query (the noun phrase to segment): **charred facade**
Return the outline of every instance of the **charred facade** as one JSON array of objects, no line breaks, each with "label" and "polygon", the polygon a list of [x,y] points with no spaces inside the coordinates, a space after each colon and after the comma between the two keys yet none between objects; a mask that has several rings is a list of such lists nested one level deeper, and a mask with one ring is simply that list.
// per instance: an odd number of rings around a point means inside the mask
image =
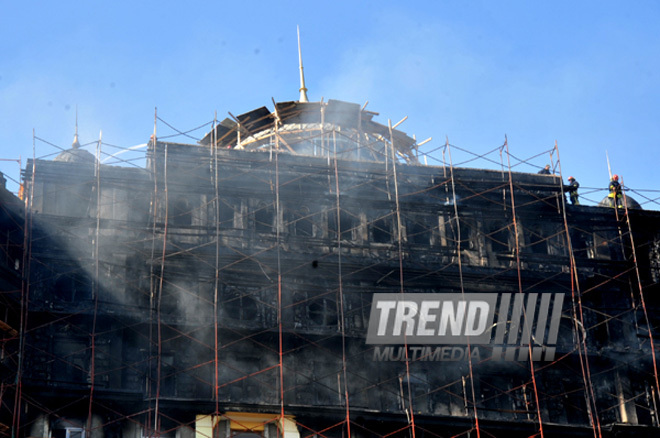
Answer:
[{"label": "charred facade", "polygon": [[[445,437],[484,433],[490,436],[653,436],[658,433],[658,379],[653,340],[657,337],[660,264],[660,213],[649,211],[566,205],[560,177],[502,171],[419,165],[414,139],[371,120],[374,115],[356,105],[333,101],[325,103],[278,103],[271,114],[265,107],[219,124],[197,145],[151,140],[145,168],[110,166],[78,148],[53,160],[31,160],[24,171],[27,217],[19,209],[5,230],[21,235],[21,254],[9,260],[3,291],[6,321],[20,328],[4,342],[3,424],[17,436],[68,438],[135,437],[335,437],[422,436]],[[524,352],[512,360],[493,360],[493,347],[482,346],[477,355],[461,354],[461,348],[435,352],[411,346],[386,351],[365,343],[373,296],[378,293],[565,294],[553,360],[533,361]],[[24,256],[28,263],[11,264]]]}]

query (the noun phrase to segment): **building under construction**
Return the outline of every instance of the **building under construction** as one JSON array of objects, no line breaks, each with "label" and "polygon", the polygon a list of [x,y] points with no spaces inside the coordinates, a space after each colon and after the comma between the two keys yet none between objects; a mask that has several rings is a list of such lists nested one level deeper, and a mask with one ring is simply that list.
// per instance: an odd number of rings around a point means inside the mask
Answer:
[{"label": "building under construction", "polygon": [[[452,145],[445,145],[441,165],[424,165],[418,142],[391,125],[374,122],[375,114],[356,104],[330,100],[326,102],[280,102],[215,124],[196,145],[162,141],[154,130],[143,167],[102,164],[100,140],[95,154],[75,145],[52,159],[29,159],[23,173],[23,202],[2,190],[2,385],[0,389],[0,433],[17,438],[200,438],[567,437],[659,436],[659,383],[654,340],[659,336],[660,212],[637,209],[566,205],[556,147],[550,151],[556,175],[514,172],[507,144],[501,148],[502,170],[464,168],[451,163]],[[415,337],[387,345],[369,342],[374,296],[451,296],[466,304],[472,295],[494,305],[496,321],[484,328],[491,342],[444,345],[417,343]]]}]

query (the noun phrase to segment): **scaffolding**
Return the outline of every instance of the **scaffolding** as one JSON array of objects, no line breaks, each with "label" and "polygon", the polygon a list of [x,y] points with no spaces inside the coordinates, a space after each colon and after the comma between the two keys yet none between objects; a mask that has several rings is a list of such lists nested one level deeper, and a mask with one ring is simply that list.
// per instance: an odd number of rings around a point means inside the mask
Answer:
[{"label": "scaffolding", "polygon": [[[655,347],[660,271],[660,231],[657,212],[566,205],[558,145],[526,160],[511,155],[507,141],[482,156],[448,143],[423,153],[422,144],[396,130],[399,124],[378,125],[364,106],[329,103],[276,103],[273,114],[265,108],[182,132],[156,116],[145,160],[118,158],[124,150],[99,139],[83,161],[30,159],[24,172],[25,212],[10,215],[23,237],[17,290],[5,285],[4,378],[0,389],[1,433],[13,437],[93,438],[120,437],[217,438],[416,437],[576,436],[651,436],[658,433],[658,376]],[[454,349],[436,351],[406,344],[386,355],[364,340],[374,293],[480,293],[542,296],[546,292],[566,294],[553,360],[537,361],[534,338],[515,350],[515,360],[496,360],[493,347]],[[174,143],[157,134],[161,123],[183,136],[211,127],[198,145]],[[532,330],[536,301],[519,308],[522,323],[510,337]],[[537,175],[533,162],[538,157],[550,157],[555,175]],[[498,170],[461,167],[481,162]],[[532,173],[513,171],[521,166]]]}]

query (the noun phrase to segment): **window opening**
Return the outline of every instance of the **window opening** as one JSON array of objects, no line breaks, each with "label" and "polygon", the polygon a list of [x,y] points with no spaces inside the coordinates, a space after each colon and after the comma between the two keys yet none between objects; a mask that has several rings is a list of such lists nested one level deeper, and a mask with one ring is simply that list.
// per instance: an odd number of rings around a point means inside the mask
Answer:
[{"label": "window opening", "polygon": [[266,205],[262,203],[255,212],[254,216],[255,222],[255,231],[262,233],[271,233],[273,230],[274,215],[274,211],[272,205]]},{"label": "window opening", "polygon": [[388,217],[379,219],[375,221],[371,224],[371,230],[373,241],[377,243],[390,243],[392,239],[391,219],[388,215]]}]

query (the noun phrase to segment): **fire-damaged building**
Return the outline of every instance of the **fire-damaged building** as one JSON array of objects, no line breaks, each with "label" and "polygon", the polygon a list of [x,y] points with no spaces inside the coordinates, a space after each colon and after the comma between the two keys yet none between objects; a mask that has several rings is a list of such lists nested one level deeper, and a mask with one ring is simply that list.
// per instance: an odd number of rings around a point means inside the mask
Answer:
[{"label": "fire-damaged building", "polygon": [[309,102],[279,102],[218,123],[196,144],[173,143],[151,136],[144,166],[108,165],[76,143],[53,159],[30,159],[23,172],[24,204],[2,201],[7,211],[2,218],[3,381],[0,393],[2,432],[13,437],[93,438],[227,438],[452,437],[659,436],[658,368],[655,355],[660,287],[660,213],[624,203],[619,209],[567,204],[561,176],[514,172],[509,164],[497,171],[453,166],[450,145],[444,146],[450,160],[441,165],[424,165],[416,140],[392,126],[374,122],[375,114],[356,104],[339,101]]}]

